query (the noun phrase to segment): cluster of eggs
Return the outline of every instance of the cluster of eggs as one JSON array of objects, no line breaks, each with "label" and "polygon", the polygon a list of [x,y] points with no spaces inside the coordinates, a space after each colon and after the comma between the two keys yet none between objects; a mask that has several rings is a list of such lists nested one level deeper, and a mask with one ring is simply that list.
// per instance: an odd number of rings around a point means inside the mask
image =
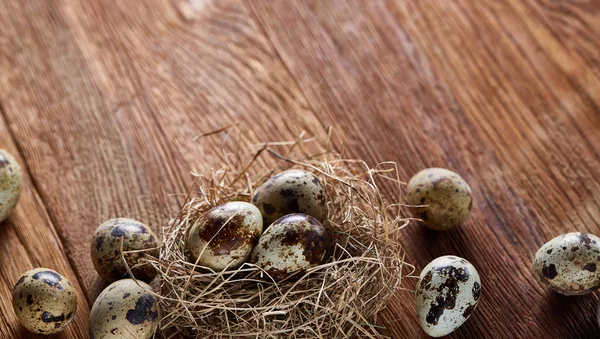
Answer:
[{"label": "cluster of eggs", "polygon": [[192,226],[187,234],[186,245],[190,260],[198,265],[216,271],[233,270],[248,262],[257,265],[269,276],[274,279],[280,279],[320,264],[325,255],[328,237],[325,229],[321,223],[327,216],[327,208],[325,202],[325,189],[317,177],[309,172],[294,169],[282,172],[272,177],[256,190],[251,203],[235,201],[214,207],[202,215]]},{"label": "cluster of eggs", "polygon": [[[324,187],[315,175],[301,170],[289,170],[274,176],[257,189],[251,203],[233,201],[213,208],[203,214],[192,226],[186,236],[186,246],[191,260],[203,267],[216,271],[236,269],[247,261],[257,265],[272,279],[280,279],[319,265],[325,256],[328,238],[326,230],[321,223],[327,215]],[[95,231],[91,244],[91,256],[94,267],[99,276],[111,284],[102,291],[93,304],[89,320],[89,338],[151,338],[155,333],[158,322],[158,300],[149,284],[158,273],[151,265],[141,260],[145,255],[159,257],[159,240],[148,226],[137,220],[125,218],[115,218],[102,223]],[[13,292],[13,307],[20,322],[30,331],[41,334],[52,334],[61,331],[72,321],[77,307],[76,292],[72,284],[62,275],[50,269],[39,268],[24,273],[15,285]],[[18,165],[10,158],[11,173],[17,173]],[[0,162],[3,171],[7,164]],[[136,279],[127,279],[131,273]]]},{"label": "cluster of eggs", "polygon": [[[435,337],[443,336],[452,332],[462,325],[471,315],[473,311],[477,306],[481,295],[481,281],[477,271],[473,265],[465,259],[455,256],[443,256],[433,260],[421,271],[416,291],[416,305],[419,324],[428,335]],[[453,229],[462,224],[469,214],[472,204],[472,196],[470,187],[462,177],[456,173],[442,168],[429,168],[419,172],[410,179],[407,185],[406,203],[411,205],[411,212],[425,226],[433,230],[444,231]]]}]

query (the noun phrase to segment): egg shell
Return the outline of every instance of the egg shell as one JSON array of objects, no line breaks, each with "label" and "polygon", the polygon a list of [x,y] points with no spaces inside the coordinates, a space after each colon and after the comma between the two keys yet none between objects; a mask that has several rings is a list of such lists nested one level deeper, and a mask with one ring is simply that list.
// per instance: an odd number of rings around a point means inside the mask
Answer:
[{"label": "egg shell", "polygon": [[295,272],[317,266],[321,263],[326,253],[328,237],[326,230],[316,218],[303,214],[291,214],[278,219],[267,229],[261,237],[251,256],[251,262],[263,268],[273,278],[280,279],[290,275]]},{"label": "egg shell", "polygon": [[464,222],[469,215],[472,205],[472,193],[470,187],[462,177],[456,173],[442,168],[429,168],[419,172],[410,179],[407,185],[406,203],[410,205],[428,205],[421,207],[415,207],[411,208],[412,215],[421,219],[424,226],[434,230],[447,230],[455,228]]},{"label": "egg shell", "polygon": [[477,306],[481,295],[481,282],[477,271],[473,265],[463,258],[452,256],[442,256],[429,263],[421,272],[416,291],[416,302],[419,324],[429,336],[438,337],[446,335],[452,332],[462,325],[471,315]]},{"label": "egg shell", "polygon": [[24,273],[16,283],[13,289],[12,297],[13,309],[20,323],[27,329],[32,332],[46,335],[56,333],[61,331],[73,320],[77,307],[77,297],[75,289],[69,280],[55,271],[47,268],[37,268]]},{"label": "egg shell", "polygon": [[217,206],[209,210],[195,222],[188,234],[186,245],[190,253],[189,261],[196,262],[202,266],[208,267],[216,271],[221,271],[225,269],[235,269],[247,261],[263,230],[262,216],[256,206],[249,203],[236,201]]},{"label": "egg shell", "polygon": [[21,168],[14,157],[8,152],[0,148],[0,222],[6,220],[16,205],[20,197],[22,190],[22,186],[23,176]]},{"label": "egg shell", "polygon": [[123,240],[123,252],[129,251],[144,250],[139,252],[131,253],[124,253],[127,262],[135,278],[148,282],[152,280],[158,272],[149,264],[138,265],[143,257],[147,254],[157,257],[159,256],[159,243],[157,238],[150,228],[141,222],[133,219],[125,218],[115,218],[106,221],[96,229],[91,245],[91,255],[94,266],[99,275],[108,282],[111,282],[128,277],[127,269],[122,260],[120,249]]},{"label": "egg shell", "polygon": [[257,206],[263,217],[263,222],[265,229],[276,220],[285,215],[295,213],[301,213],[309,215],[322,222],[327,216],[326,195],[325,190],[319,179],[311,173],[302,170],[292,169],[280,173],[270,178],[261,186],[256,191],[251,202]]},{"label": "egg shell", "polygon": [[600,238],[590,234],[576,232],[572,232],[554,238],[543,245],[536,253],[533,263],[533,269],[538,280],[560,294],[567,295],[581,295],[591,293],[600,287],[600,271],[597,266],[600,264]]},{"label": "egg shell", "polygon": [[94,303],[92,307],[89,319],[89,333],[91,339],[107,339],[111,338],[136,339],[145,339],[152,338],[155,332],[159,320],[158,305],[157,298],[151,293],[152,289],[148,284],[138,280],[137,282],[131,279],[125,279],[114,282],[102,291]]}]

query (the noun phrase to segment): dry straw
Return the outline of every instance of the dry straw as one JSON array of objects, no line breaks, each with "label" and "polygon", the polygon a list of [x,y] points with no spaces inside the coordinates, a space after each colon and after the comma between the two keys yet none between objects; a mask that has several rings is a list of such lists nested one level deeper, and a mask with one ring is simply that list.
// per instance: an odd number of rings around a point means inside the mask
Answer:
[{"label": "dry straw", "polygon": [[[205,174],[195,174],[197,182],[178,215],[164,228],[160,259],[150,258],[146,259],[159,270],[160,300],[163,317],[160,327],[167,337],[187,336],[202,338],[385,338],[377,325],[373,323],[375,314],[383,309],[390,298],[400,289],[403,278],[415,272],[413,267],[404,262],[404,253],[400,244],[401,230],[409,221],[401,215],[401,184],[395,162],[385,162],[370,168],[364,161],[345,159],[333,150],[330,133],[324,143],[299,136],[298,140],[291,142],[266,143],[253,148],[240,145],[242,135],[235,132],[236,126],[209,134],[226,134],[222,142],[222,162],[217,169],[208,170]],[[215,272],[187,260],[185,246],[185,234],[203,212],[217,205],[236,200],[249,201],[254,191],[272,175],[290,168],[300,168],[316,174],[327,189],[328,218],[324,223],[330,238],[327,255],[322,265],[276,282],[257,266],[246,264],[235,270]],[[383,183],[397,192],[389,204],[378,188]]]}]

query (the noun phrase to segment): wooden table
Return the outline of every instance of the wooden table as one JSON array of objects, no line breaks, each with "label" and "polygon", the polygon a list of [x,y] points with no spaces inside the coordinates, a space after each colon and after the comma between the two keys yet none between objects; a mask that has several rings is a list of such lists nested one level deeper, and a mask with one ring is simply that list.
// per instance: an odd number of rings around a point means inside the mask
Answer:
[{"label": "wooden table", "polygon": [[[396,161],[405,180],[424,167],[439,166],[459,171],[472,186],[475,201],[470,218],[459,230],[438,234],[415,224],[405,230],[405,248],[419,270],[438,255],[455,254],[470,259],[483,278],[483,300],[471,319],[451,336],[457,338],[592,338],[600,332],[594,315],[598,296],[559,297],[537,283],[530,269],[535,250],[550,238],[569,231],[587,231],[600,235],[600,2],[592,0],[420,1],[396,0],[251,1],[233,0],[70,1],[5,0],[0,1],[0,147],[10,150],[24,166],[27,182],[18,208],[0,228],[0,338],[34,338],[19,326],[11,309],[11,287],[23,271],[40,266],[55,268],[79,284],[79,311],[73,324],[57,338],[85,338],[89,308],[104,284],[96,275],[88,253],[93,230],[104,220],[117,216],[135,217],[157,228],[178,209],[191,182],[190,171],[218,161],[217,141],[194,141],[192,137],[237,121],[246,128],[246,142],[290,140],[303,130],[320,135],[328,125],[346,140],[349,155],[374,163],[385,160]],[[413,294],[400,291],[380,320],[394,338],[424,337],[416,321]]]}]

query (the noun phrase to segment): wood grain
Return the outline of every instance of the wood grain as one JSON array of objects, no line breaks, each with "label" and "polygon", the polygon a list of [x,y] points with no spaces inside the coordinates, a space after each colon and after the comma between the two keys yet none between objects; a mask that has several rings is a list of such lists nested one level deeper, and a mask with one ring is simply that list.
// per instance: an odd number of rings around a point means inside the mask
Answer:
[{"label": "wood grain", "polygon": [[[20,156],[32,178],[14,215],[0,230],[0,256],[11,258],[0,263],[0,337],[24,337],[10,309],[10,288],[21,272],[38,265],[48,265],[79,281],[82,289],[78,319],[62,337],[83,338],[90,304],[105,284],[94,273],[88,251],[92,232],[103,220],[118,216],[135,217],[158,229],[177,209],[191,183],[189,171],[209,168],[223,156],[217,139],[194,140],[195,136],[238,120],[244,128],[243,142],[256,143],[292,139],[304,130],[318,135],[330,124],[346,142],[347,154],[373,162],[397,160],[404,180],[424,167],[439,166],[457,170],[472,185],[475,201],[472,215],[460,229],[446,233],[433,233],[415,224],[406,230],[405,248],[419,269],[439,255],[457,253],[476,265],[483,279],[483,300],[472,318],[451,337],[518,338],[594,337],[598,331],[595,317],[596,295],[561,299],[538,284],[530,272],[531,258],[541,244],[560,233],[577,230],[600,234],[600,33],[600,4],[593,1],[383,1],[250,1],[232,0],[66,1],[0,1],[0,106],[0,146]],[[402,290],[379,318],[392,338],[424,337],[416,321],[412,293]]]}]

